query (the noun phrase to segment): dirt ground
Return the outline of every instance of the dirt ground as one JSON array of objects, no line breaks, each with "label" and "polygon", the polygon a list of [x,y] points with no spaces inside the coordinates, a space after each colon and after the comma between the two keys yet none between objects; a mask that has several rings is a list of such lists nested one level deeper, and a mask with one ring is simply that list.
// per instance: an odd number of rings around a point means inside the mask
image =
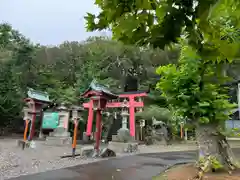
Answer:
[{"label": "dirt ground", "polygon": [[[153,180],[196,180],[197,174],[197,170],[194,166],[193,164],[188,164],[186,165],[180,165],[172,168],[168,170],[164,173],[159,176],[154,178]],[[209,173],[205,174],[202,180],[240,180],[240,171],[235,171],[237,172],[233,172],[230,176],[228,173]]]}]

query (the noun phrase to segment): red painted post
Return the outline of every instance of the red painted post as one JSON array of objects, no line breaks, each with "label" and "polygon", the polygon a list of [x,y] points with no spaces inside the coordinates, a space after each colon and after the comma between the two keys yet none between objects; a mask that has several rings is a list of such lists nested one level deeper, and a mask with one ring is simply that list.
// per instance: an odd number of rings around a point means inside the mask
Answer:
[{"label": "red painted post", "polygon": [[32,117],[31,126],[30,139],[31,141],[33,139],[35,131],[35,124],[36,116],[36,112],[33,112]]},{"label": "red painted post", "polygon": [[96,138],[95,149],[97,152],[98,154],[99,152],[100,143],[101,137],[101,110],[97,110],[96,121]]},{"label": "red painted post", "polygon": [[93,100],[90,100],[88,104],[89,104],[88,111],[89,111],[88,115],[87,128],[86,135],[90,136],[92,132],[93,117]]},{"label": "red painted post", "polygon": [[130,129],[129,127],[130,131],[130,135],[133,137],[135,137],[135,108],[133,104],[134,104],[134,97],[129,97],[129,117]]}]

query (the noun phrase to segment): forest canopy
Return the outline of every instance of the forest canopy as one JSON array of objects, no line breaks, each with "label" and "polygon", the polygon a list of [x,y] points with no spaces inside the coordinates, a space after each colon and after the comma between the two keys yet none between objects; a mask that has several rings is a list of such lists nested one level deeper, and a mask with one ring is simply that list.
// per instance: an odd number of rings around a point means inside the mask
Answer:
[{"label": "forest canopy", "polygon": [[[16,123],[22,123],[21,116],[21,110],[23,103],[23,99],[26,95],[27,89],[32,88],[38,90],[47,91],[50,95],[51,100],[58,102],[70,103],[77,104],[81,103],[81,99],[77,98],[89,85],[92,80],[96,79],[101,83],[105,84],[114,92],[118,93],[124,91],[124,87],[126,83],[126,78],[132,77],[138,80],[138,90],[144,90],[155,89],[155,85],[159,78],[154,71],[158,66],[176,62],[179,54],[179,49],[165,50],[146,48],[141,48],[129,45],[124,45],[123,43],[112,40],[106,37],[91,37],[82,42],[69,42],[67,41],[55,46],[44,46],[32,43],[28,38],[21,34],[9,24],[1,24],[0,27],[0,84],[0,113],[1,117],[0,126],[6,128],[7,125],[13,128]],[[134,74],[128,70],[134,68]]]}]

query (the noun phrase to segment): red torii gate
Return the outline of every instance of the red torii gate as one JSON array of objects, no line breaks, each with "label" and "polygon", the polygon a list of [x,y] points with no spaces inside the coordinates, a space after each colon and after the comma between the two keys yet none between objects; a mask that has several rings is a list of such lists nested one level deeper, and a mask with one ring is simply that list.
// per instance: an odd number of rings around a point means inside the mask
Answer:
[{"label": "red torii gate", "polygon": [[[127,93],[118,95],[119,98],[124,98],[128,99],[127,103],[124,103],[124,106],[129,108],[129,123],[130,135],[133,137],[135,137],[135,108],[144,107],[144,103],[143,102],[139,102],[134,99],[137,97],[146,97],[148,93],[144,92],[129,92]],[[87,128],[86,133],[89,137],[90,136],[92,132],[93,116],[94,113],[93,108],[93,100],[88,101],[90,102],[84,103],[83,102],[83,107],[88,109],[89,113],[88,114]],[[107,108],[116,108],[121,107],[123,106],[123,102],[107,102],[106,107]]]}]

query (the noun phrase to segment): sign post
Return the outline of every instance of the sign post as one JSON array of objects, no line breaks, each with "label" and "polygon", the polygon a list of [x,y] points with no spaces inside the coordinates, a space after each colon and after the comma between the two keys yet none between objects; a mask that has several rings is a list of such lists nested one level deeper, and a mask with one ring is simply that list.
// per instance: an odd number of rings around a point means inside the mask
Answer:
[{"label": "sign post", "polygon": [[27,134],[28,130],[29,120],[27,120],[29,119],[25,120],[25,124],[24,135],[24,141],[28,140],[27,139]]},{"label": "sign post", "polygon": [[72,111],[72,120],[74,123],[74,132],[72,146],[72,157],[75,157],[76,148],[77,140],[77,135],[79,122],[81,118],[81,113],[83,110],[82,108],[78,107],[74,107]]},{"label": "sign post", "polygon": [[145,120],[140,120],[140,124],[141,136],[141,142],[143,139],[143,127],[145,127]]}]

